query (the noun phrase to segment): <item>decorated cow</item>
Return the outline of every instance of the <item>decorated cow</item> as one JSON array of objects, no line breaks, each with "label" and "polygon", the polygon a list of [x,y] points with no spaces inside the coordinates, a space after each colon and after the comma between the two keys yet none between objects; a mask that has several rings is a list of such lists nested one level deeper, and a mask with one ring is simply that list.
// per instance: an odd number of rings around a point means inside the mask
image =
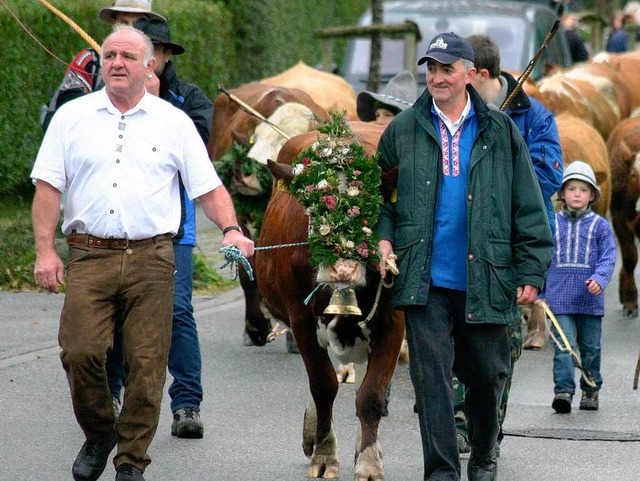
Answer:
[{"label": "decorated cow", "polygon": [[404,322],[392,313],[390,294],[378,272],[377,242],[371,228],[376,221],[380,200],[380,171],[373,156],[383,127],[359,122],[345,123],[337,120],[323,127],[322,132],[311,132],[294,137],[281,148],[277,163],[269,165],[279,182],[274,189],[263,220],[258,246],[283,247],[257,250],[255,260],[257,281],[265,306],[274,317],[290,326],[307,372],[311,397],[305,412],[303,427],[303,450],[310,460],[307,477],[337,478],[339,474],[336,440],[332,424],[332,406],[338,391],[338,382],[328,351],[332,351],[341,362],[367,363],[367,367],[356,394],[356,412],[361,424],[355,450],[354,480],[383,480],[382,449],[377,435],[383,409],[385,389],[394,371],[404,334]]}]

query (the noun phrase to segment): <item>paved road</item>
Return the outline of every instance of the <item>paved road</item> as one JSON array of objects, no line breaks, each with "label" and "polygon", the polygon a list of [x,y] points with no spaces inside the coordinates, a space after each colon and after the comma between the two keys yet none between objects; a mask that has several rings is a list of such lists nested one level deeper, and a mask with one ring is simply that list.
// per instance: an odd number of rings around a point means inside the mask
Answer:
[{"label": "paved road", "polygon": [[[307,461],[301,449],[302,415],[307,396],[306,378],[299,355],[287,354],[283,337],[262,348],[241,346],[243,303],[241,290],[236,289],[216,297],[197,297],[195,305],[203,355],[205,399],[201,411],[206,428],[204,440],[181,440],[171,437],[168,395],[164,400],[159,429],[150,450],[153,461],[145,475],[147,481],[241,481],[304,480]],[[607,316],[604,329],[603,373],[605,382],[599,412],[574,411],[571,415],[556,415],[550,407],[552,392],[551,367],[552,351],[549,347],[537,352],[526,351],[517,366],[499,468],[500,481],[623,481],[640,479],[640,393],[630,389],[640,342],[640,320],[621,318],[615,282],[607,292]],[[73,417],[65,376],[59,362],[56,335],[62,295],[0,292],[0,481],[70,481],[70,467],[83,437]],[[407,367],[399,367],[394,377],[390,414],[381,424],[381,438],[385,454],[386,481],[422,480],[422,463],[416,416],[412,412],[413,396]],[[352,463],[357,425],[354,409],[354,386],[342,384],[334,412],[343,480],[353,479]],[[101,480],[114,479],[114,470],[110,463]]]}]

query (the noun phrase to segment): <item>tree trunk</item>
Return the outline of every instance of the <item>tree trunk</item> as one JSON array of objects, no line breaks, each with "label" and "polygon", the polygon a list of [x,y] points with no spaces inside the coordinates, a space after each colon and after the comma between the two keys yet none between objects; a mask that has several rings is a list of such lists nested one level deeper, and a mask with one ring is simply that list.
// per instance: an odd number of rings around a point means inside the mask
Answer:
[{"label": "tree trunk", "polygon": [[[374,34],[371,38],[371,43],[370,64],[369,75],[367,85],[367,90],[374,92],[378,91],[380,80],[380,74],[382,46],[382,36],[379,34]],[[383,23],[383,0],[371,0],[372,16],[372,24],[374,25]]]}]

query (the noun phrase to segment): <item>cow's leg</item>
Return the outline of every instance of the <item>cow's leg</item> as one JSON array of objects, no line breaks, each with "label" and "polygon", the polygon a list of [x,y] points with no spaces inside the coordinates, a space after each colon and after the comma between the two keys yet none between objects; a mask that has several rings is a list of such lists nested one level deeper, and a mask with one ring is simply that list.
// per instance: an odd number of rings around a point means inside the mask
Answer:
[{"label": "cow's leg", "polygon": [[[338,391],[338,381],[332,364],[327,351],[318,344],[315,321],[313,315],[297,315],[290,312],[291,327],[307,372],[312,399],[315,410],[308,406],[305,412],[305,418],[303,432],[303,449],[310,461],[307,476],[311,478],[319,478],[334,479],[339,476],[339,463],[337,459],[337,445],[332,423],[332,414],[333,404]],[[315,437],[311,436],[313,429],[314,413],[315,415]]]},{"label": "cow's leg", "polygon": [[378,426],[383,413],[385,392],[396,367],[400,350],[404,337],[404,316],[398,316],[394,315],[390,320],[388,325],[380,326],[382,332],[377,333],[377,339],[373,340],[366,371],[356,395],[356,412],[360,422],[360,434],[358,438],[359,442],[356,447],[354,474],[355,481],[379,481],[384,479],[384,475],[382,451],[378,437]]},{"label": "cow's leg", "polygon": [[620,301],[623,305],[623,315],[630,317],[636,317],[638,313],[637,289],[634,278],[634,272],[637,262],[637,249],[635,245],[634,231],[638,231],[634,221],[628,221],[625,217],[624,211],[614,211],[612,208],[612,221],[614,230],[619,242],[622,259],[622,265],[619,276],[619,291]]}]

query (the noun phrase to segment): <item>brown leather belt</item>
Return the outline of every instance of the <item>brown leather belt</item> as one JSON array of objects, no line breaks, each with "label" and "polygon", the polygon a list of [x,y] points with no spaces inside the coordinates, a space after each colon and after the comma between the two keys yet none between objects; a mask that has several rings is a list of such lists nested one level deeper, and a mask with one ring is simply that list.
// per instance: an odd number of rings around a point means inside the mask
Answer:
[{"label": "brown leather belt", "polygon": [[104,249],[123,250],[131,247],[140,246],[151,243],[164,238],[171,238],[172,234],[162,234],[149,238],[137,240],[131,240],[120,238],[111,238],[105,239],[86,234],[70,234],[66,239],[67,244],[71,246],[85,246]]}]

